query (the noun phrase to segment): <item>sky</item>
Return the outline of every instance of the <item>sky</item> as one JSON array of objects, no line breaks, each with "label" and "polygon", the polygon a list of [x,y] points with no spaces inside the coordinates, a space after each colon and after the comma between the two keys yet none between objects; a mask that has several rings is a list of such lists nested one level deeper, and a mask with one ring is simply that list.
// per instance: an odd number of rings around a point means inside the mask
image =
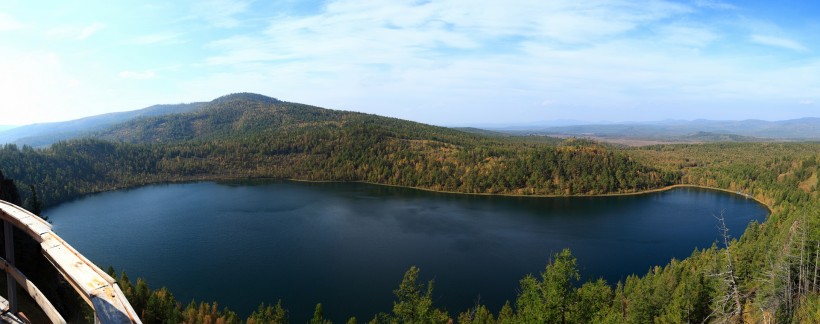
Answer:
[{"label": "sky", "polygon": [[255,92],[283,100],[330,108],[365,112],[439,125],[508,124],[555,120],[604,121],[646,121],[672,119],[752,119],[780,120],[820,115],[820,1],[756,1],[564,0],[310,1],[215,0],[197,1],[51,1],[3,0],[0,4],[0,125],[16,125],[67,120],[110,112],[132,110],[159,104],[207,101],[233,92]]}]

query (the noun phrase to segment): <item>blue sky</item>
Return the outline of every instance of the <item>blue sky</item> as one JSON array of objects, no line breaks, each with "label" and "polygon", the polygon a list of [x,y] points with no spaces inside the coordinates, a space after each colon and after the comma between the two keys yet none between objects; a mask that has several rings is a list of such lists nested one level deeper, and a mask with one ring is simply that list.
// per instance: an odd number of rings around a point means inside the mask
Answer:
[{"label": "blue sky", "polygon": [[4,0],[0,5],[0,124],[23,124],[71,119],[108,112],[138,109],[160,103],[207,101],[232,92],[255,92],[285,100],[330,108],[366,112],[440,125],[511,123],[565,119],[593,121],[640,121],[670,119],[756,119],[777,120],[820,115],[820,4],[814,1],[733,1],[578,0],[304,1],[219,0],[205,1],[52,1]]}]

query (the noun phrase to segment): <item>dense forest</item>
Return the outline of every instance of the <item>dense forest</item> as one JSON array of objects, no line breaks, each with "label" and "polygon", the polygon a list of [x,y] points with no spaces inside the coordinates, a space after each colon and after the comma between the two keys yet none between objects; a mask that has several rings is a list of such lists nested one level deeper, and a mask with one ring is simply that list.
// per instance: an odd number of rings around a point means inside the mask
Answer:
[{"label": "dense forest", "polygon": [[[764,223],[751,223],[741,238],[725,232],[724,239],[707,249],[693,251],[690,257],[654,267],[642,276],[630,276],[624,282],[610,283],[600,280],[580,282],[575,258],[568,249],[554,255],[541,273],[521,278],[517,297],[496,311],[479,304],[467,310],[446,310],[438,308],[431,297],[435,285],[417,282],[421,269],[412,268],[398,281],[393,309],[366,319],[350,319],[348,323],[514,323],[569,322],[574,323],[811,322],[820,318],[820,205],[817,194],[820,143],[730,143],[658,145],[624,149],[575,139],[561,141],[530,137],[487,136],[371,115],[328,110],[247,94],[219,98],[201,110],[185,114],[139,119],[99,133],[97,138],[61,142],[44,149],[7,145],[0,150],[0,167],[8,178],[16,179],[21,202],[35,197],[49,205],[84,194],[157,182],[262,177],[366,182],[470,193],[545,195],[575,195],[636,192],[677,184],[699,185],[744,193],[768,205],[772,214]],[[152,290],[140,278],[134,284],[122,273],[118,282],[146,323],[169,322],[208,323],[240,323],[237,314],[209,303],[180,304],[166,288]],[[287,300],[274,305],[262,305],[245,321],[249,323],[287,322]],[[325,323],[321,305],[317,305],[312,323]]]},{"label": "dense forest", "polygon": [[[469,193],[563,195],[633,192],[679,183],[680,174],[673,171],[661,171],[635,161],[630,156],[584,140],[569,140],[558,142],[541,137],[522,140],[511,138],[490,138],[456,130],[372,115],[331,110],[279,101],[272,98],[249,94],[238,94],[217,99],[196,112],[137,119],[101,132],[93,139],[80,139],[56,143],[44,149],[7,144],[0,148],[0,165],[9,177],[17,180],[24,189],[33,184],[47,206],[84,194],[159,182],[233,178],[268,178],[365,182]],[[21,190],[21,196],[30,197],[31,190]]]},{"label": "dense forest", "polygon": [[[715,187],[747,194],[767,203],[773,212],[765,223],[751,223],[742,237],[736,238],[727,233],[726,239],[707,249],[694,251],[690,257],[654,267],[642,276],[630,276],[624,282],[610,283],[600,280],[580,282],[575,259],[568,249],[554,255],[542,272],[521,279],[517,298],[496,311],[479,304],[470,309],[451,312],[436,307],[432,298],[433,283],[417,283],[420,269],[412,268],[406,273],[395,292],[394,309],[358,322],[381,323],[401,323],[416,322],[445,323],[451,320],[461,323],[673,323],[727,322],[738,323],[814,322],[820,317],[820,206],[817,197],[820,143],[735,143],[699,145],[663,145],[624,149],[623,153],[667,171],[676,170],[682,173],[681,181],[688,184]],[[206,315],[212,324],[218,318],[226,322],[239,321],[230,310],[218,310],[214,304],[193,303],[183,308],[167,290],[161,289],[149,294],[146,286],[144,295],[167,300],[162,313],[187,322],[198,322]],[[263,305],[246,321],[257,323],[259,318],[276,322],[287,322],[286,301],[276,305]],[[320,324],[325,321],[319,304],[314,319]]]}]

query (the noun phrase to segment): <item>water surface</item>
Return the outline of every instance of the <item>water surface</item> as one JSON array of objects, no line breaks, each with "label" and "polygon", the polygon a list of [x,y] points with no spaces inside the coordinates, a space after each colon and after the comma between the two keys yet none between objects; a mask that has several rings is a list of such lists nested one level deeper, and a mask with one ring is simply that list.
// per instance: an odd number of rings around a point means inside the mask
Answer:
[{"label": "water surface", "polygon": [[54,223],[54,231],[96,264],[126,270],[131,278],[144,277],[152,287],[167,286],[184,305],[193,299],[219,302],[245,317],[262,302],[274,303],[281,298],[295,324],[307,321],[316,303],[323,303],[326,316],[339,323],[354,315],[360,320],[369,320],[375,312],[392,310],[393,291],[410,265],[420,266],[422,280],[435,279],[434,303],[449,310],[453,316],[480,301],[496,312],[506,300],[514,300],[519,281],[525,274],[542,271],[550,255],[566,247],[571,248],[586,279],[601,277],[613,283],[633,273],[643,274],[653,265],[668,263],[671,258],[686,258],[696,248],[709,247],[719,238],[715,216],[723,211],[732,235],[739,236],[750,220],[763,221],[769,211],[752,200],[723,192],[691,188],[634,196],[570,198],[535,198],[456,195],[353,183],[311,183],[257,181],[228,183],[208,182],[149,186],[88,196],[50,209],[46,213]]}]

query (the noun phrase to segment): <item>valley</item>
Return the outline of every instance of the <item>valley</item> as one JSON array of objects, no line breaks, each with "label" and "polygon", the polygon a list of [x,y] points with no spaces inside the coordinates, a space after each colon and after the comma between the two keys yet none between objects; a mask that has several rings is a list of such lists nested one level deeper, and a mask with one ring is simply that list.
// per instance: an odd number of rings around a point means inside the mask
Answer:
[{"label": "valley", "polygon": [[[764,203],[771,213],[766,221],[756,216],[744,231],[733,224],[727,250],[711,224],[706,226],[709,239],[684,247],[689,253],[663,257],[643,275],[640,268],[605,281],[578,275],[597,259],[577,247],[581,261],[569,253],[552,250],[571,246],[572,239],[541,252],[542,260],[527,260],[547,265],[542,274],[524,275],[515,291],[500,308],[495,296],[469,309],[439,309],[436,295],[417,287],[418,268],[411,267],[400,285],[393,311],[384,308],[377,314],[357,314],[357,319],[388,323],[402,316],[396,305],[420,302],[428,319],[456,318],[463,323],[472,323],[478,313],[500,320],[527,321],[528,316],[570,316],[579,322],[645,322],[662,318],[697,321],[713,316],[739,316],[717,300],[732,289],[712,275],[727,267],[723,254],[730,256],[743,307],[742,316],[752,319],[773,316],[801,318],[811,312],[810,304],[795,301],[816,298],[811,269],[816,263],[795,263],[794,253],[812,256],[820,255],[812,243],[817,241],[817,200],[818,144],[809,142],[723,142],[696,144],[664,144],[624,147],[576,138],[559,139],[541,136],[514,136],[474,130],[468,132],[373,115],[334,110],[285,102],[255,94],[240,93],[221,97],[193,111],[159,116],[138,117],[94,132],[89,136],[57,142],[42,148],[5,144],[0,151],[0,165],[6,177],[15,179],[24,206],[34,204],[34,191],[38,202],[50,208],[83,201],[87,195],[131,188],[142,191],[145,185],[210,181],[285,180],[357,182],[467,194],[529,196],[590,196],[644,193],[682,184],[726,190]],[[183,305],[165,288],[150,290],[144,280],[133,283],[124,275],[119,282],[146,321],[187,318],[211,308],[209,303]],[[552,297],[532,293],[558,288],[551,276],[560,277],[571,299],[563,315],[528,307],[553,303]],[[250,319],[282,314],[290,301],[266,299],[266,303],[248,315]],[[232,322],[240,317],[228,309],[210,314]],[[707,223],[715,224],[718,207],[697,214],[707,214]],[[328,304],[328,317],[349,316]],[[785,284],[806,287],[780,295]],[[305,306],[301,304],[292,318],[305,318]],[[422,278],[437,276],[422,269]],[[778,273],[777,281],[763,274]],[[565,198],[507,198],[503,199],[561,199]],[[728,310],[724,315],[713,315],[719,309]],[[640,224],[647,220],[622,221]],[[384,274],[397,279],[400,274]],[[796,252],[780,254],[783,249]]]}]

